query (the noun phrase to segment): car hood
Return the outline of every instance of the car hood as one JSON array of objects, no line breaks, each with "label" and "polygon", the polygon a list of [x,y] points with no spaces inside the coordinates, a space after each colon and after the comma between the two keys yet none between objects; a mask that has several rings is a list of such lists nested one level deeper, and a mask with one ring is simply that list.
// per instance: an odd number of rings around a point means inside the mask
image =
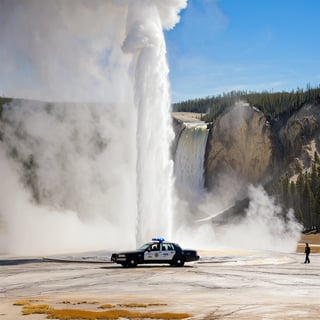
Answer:
[{"label": "car hood", "polygon": [[183,249],[182,252],[185,253],[192,253],[196,254],[197,252],[197,250],[191,249]]},{"label": "car hood", "polygon": [[120,254],[124,254],[128,255],[133,254],[142,253],[145,251],[139,250],[135,250],[131,251],[125,251],[113,253],[118,255]]}]

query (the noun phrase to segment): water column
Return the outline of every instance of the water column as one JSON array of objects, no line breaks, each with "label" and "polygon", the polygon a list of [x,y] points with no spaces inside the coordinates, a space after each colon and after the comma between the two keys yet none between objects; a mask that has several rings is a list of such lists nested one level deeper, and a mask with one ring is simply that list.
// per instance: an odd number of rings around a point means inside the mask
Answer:
[{"label": "water column", "polygon": [[207,128],[207,124],[201,122],[197,123],[184,123],[185,127],[182,132],[179,139],[175,156],[175,162],[174,169],[178,191],[187,197],[191,196],[195,196],[201,193],[204,188],[204,163],[206,147],[208,137],[209,129]]},{"label": "water column", "polygon": [[173,138],[173,131],[171,126],[169,85],[168,76],[168,67],[166,57],[166,48],[159,11],[155,2],[137,0],[130,2],[128,9],[127,36],[122,47],[125,52],[134,54],[135,103],[138,115],[137,120],[137,208],[136,242],[138,246],[154,237],[159,236],[170,238],[172,225],[172,190],[173,186],[172,179],[173,164],[170,158],[170,145]]}]

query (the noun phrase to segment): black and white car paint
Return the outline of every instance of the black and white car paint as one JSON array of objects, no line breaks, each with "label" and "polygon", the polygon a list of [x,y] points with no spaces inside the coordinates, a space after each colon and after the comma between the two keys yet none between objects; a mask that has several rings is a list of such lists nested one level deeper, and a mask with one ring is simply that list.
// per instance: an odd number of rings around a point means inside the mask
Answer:
[{"label": "black and white car paint", "polygon": [[172,242],[168,242],[161,238],[156,238],[151,241],[145,244],[136,250],[132,251],[125,252],[113,253],[111,257],[111,261],[120,264],[124,267],[135,267],[139,264],[169,264],[173,266],[180,267],[184,266],[185,262],[198,261],[200,257],[198,255],[196,250],[183,249],[177,244]]}]

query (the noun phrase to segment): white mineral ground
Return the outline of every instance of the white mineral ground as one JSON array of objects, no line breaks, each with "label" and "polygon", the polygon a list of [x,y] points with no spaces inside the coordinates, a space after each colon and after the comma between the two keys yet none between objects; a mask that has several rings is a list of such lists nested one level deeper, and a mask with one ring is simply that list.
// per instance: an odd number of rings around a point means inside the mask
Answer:
[{"label": "white mineral ground", "polygon": [[[57,308],[65,308],[61,301],[96,301],[100,303],[119,304],[134,303],[155,304],[151,307],[154,312],[180,312],[193,314],[191,319],[319,319],[320,254],[310,254],[311,264],[304,264],[304,255],[300,253],[289,254],[260,251],[214,250],[216,251],[200,251],[201,261],[187,264],[182,269],[166,266],[142,265],[132,269],[119,266],[108,262],[110,253],[99,252],[51,258],[72,260],[74,262],[63,262],[43,261],[42,258],[24,257],[0,256],[0,319],[10,320],[21,319],[22,306],[13,306],[14,302],[20,299],[37,299]],[[22,317],[27,320],[45,319],[47,315],[31,315]],[[83,309],[94,308],[89,304],[79,306]]]},{"label": "white mineral ground", "polygon": [[197,122],[201,121],[202,114],[203,116],[206,115],[201,113],[185,112],[172,112],[172,117],[183,122]]}]

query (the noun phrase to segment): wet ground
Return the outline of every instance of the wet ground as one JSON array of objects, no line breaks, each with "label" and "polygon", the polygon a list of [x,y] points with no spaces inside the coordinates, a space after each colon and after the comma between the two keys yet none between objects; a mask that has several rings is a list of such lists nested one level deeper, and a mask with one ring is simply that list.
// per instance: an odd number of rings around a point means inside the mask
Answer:
[{"label": "wet ground", "polygon": [[[108,253],[90,253],[79,255],[56,256],[49,259],[21,257],[0,256],[0,320],[20,319],[22,307],[13,305],[18,299],[37,300],[58,308],[67,302],[71,305],[79,305],[84,309],[93,308],[92,300],[97,304],[148,304],[152,306],[152,310],[158,312],[185,312],[191,314],[193,319],[319,319],[320,311],[319,301],[320,293],[320,255],[310,255],[311,264],[303,264],[304,254],[284,254],[269,252],[239,252],[241,251],[219,251],[201,252],[201,262],[187,264],[182,268],[178,268],[166,266],[142,265],[132,269],[109,263]],[[32,315],[22,317],[26,320],[45,319],[46,315]]]}]

